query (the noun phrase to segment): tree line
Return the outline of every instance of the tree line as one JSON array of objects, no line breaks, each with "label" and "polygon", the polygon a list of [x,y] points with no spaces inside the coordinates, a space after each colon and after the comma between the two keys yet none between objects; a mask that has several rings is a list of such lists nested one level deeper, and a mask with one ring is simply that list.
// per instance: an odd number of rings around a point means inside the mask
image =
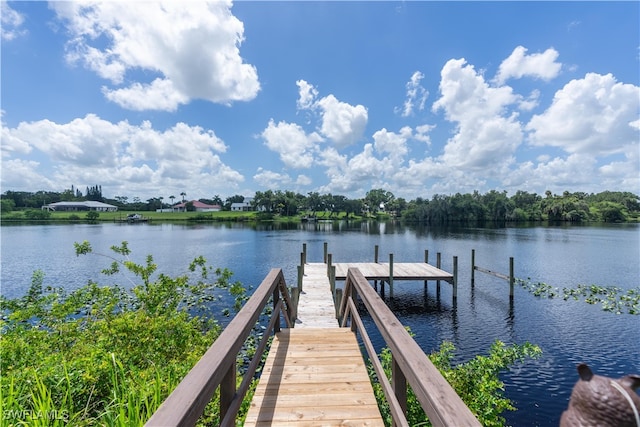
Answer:
[{"label": "tree line", "polygon": [[[640,220],[640,197],[632,192],[605,191],[598,193],[572,192],[566,191],[560,195],[547,191],[544,196],[524,191],[518,191],[510,196],[504,191],[492,190],[482,194],[477,191],[465,194],[444,195],[436,194],[430,199],[421,197],[408,201],[401,197],[396,198],[392,192],[382,189],[372,189],[362,198],[351,199],[345,196],[310,192],[305,195],[287,190],[257,191],[252,201],[252,208],[268,215],[318,217],[321,213],[323,218],[387,217],[434,225],[457,223],[552,221],[583,222],[590,221],[619,222]],[[85,194],[74,188],[59,193],[40,191],[34,193],[7,191],[0,196],[2,212],[27,208],[39,209],[45,204],[61,201],[95,200],[116,205],[122,210],[151,211],[176,204],[176,196],[169,196],[170,203],[163,197],[154,197],[142,202],[137,196],[131,200],[124,196],[117,196],[113,199],[103,198],[101,186],[88,187]],[[241,202],[246,198],[240,194],[223,199],[216,195],[211,198],[200,198],[200,202],[221,206],[221,210],[231,210],[232,203]],[[181,191],[179,201],[185,202],[186,193]]]}]

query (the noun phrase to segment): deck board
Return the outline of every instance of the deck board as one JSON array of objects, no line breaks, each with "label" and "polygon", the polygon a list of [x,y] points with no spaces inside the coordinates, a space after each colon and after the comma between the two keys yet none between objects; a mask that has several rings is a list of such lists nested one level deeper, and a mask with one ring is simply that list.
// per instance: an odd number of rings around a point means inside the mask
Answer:
[{"label": "deck board", "polygon": [[307,328],[298,329],[284,329],[276,334],[245,421],[245,426],[304,425],[351,426],[384,426],[375,398],[369,377],[354,333],[348,328]]},{"label": "deck board", "polygon": [[[453,280],[453,275],[443,270],[426,263],[397,263],[393,262],[393,276],[394,280],[442,280],[450,282]],[[389,278],[389,263],[335,263],[336,271],[336,280],[345,280],[349,268],[358,268],[365,277],[370,280],[384,280]]]}]

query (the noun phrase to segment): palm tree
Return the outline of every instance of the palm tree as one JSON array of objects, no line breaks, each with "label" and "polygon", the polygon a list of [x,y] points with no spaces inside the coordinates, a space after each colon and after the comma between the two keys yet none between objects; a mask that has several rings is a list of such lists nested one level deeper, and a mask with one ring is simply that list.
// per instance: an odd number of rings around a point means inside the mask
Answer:
[{"label": "palm tree", "polygon": [[160,202],[160,208],[162,211],[163,205],[163,197],[161,196],[158,198]]},{"label": "palm tree", "polygon": [[185,200],[186,193],[184,191],[179,194],[182,196],[182,202],[186,201]]},{"label": "palm tree", "polygon": [[169,199],[171,199],[171,204],[173,207],[175,197],[176,196],[173,195],[169,196]]}]

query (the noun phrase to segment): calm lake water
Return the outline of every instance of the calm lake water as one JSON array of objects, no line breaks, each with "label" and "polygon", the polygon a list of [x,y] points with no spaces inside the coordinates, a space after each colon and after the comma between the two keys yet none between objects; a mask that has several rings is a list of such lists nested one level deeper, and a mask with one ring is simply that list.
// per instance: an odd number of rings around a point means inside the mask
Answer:
[{"label": "calm lake water", "polygon": [[164,273],[183,274],[194,257],[202,255],[215,267],[226,267],[234,271],[234,279],[256,287],[272,267],[283,268],[288,285],[295,285],[296,269],[303,243],[307,243],[308,262],[322,262],[324,241],[328,243],[334,262],[373,261],[375,244],[379,246],[379,260],[387,262],[389,253],[394,253],[394,262],[423,262],[425,249],[429,249],[430,263],[435,264],[436,252],[442,252],[442,269],[452,272],[452,256],[459,256],[458,301],[453,305],[450,285],[443,283],[438,296],[435,283],[429,283],[426,293],[422,282],[396,282],[394,299],[385,299],[403,323],[411,327],[416,339],[426,352],[434,351],[444,339],[452,341],[458,350],[458,361],[464,361],[476,354],[485,353],[496,339],[511,343],[531,342],[539,345],[544,353],[540,359],[527,361],[502,375],[508,396],[519,410],[505,414],[509,424],[517,426],[557,426],[577,377],[575,364],[586,361],[597,374],[618,377],[630,373],[640,373],[640,316],[611,314],[584,302],[540,299],[516,287],[514,302],[510,305],[508,282],[476,272],[476,286],[470,287],[471,249],[476,251],[476,265],[507,274],[510,256],[515,258],[515,277],[545,282],[555,287],[571,287],[581,284],[613,285],[629,289],[640,285],[640,225],[531,227],[503,228],[426,228],[388,223],[340,223],[270,225],[94,224],[1,226],[1,293],[8,298],[22,296],[28,288],[33,270],[45,271],[45,285],[78,288],[91,279],[106,284],[117,282],[126,286],[125,276],[105,277],[99,274],[112,261],[98,256],[75,256],[73,243],[89,240],[96,252],[110,254],[109,247],[126,240],[133,252],[132,259],[141,262],[151,253]]}]

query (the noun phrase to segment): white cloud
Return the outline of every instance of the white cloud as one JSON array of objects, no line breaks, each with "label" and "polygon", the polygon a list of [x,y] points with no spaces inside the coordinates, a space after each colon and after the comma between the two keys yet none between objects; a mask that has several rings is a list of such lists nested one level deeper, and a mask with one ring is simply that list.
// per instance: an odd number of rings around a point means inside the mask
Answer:
[{"label": "white cloud", "polygon": [[[243,62],[239,49],[243,40],[244,26],[231,12],[231,1],[210,2],[52,2],[51,6],[66,25],[72,36],[67,45],[67,60],[81,63],[115,85],[131,82],[127,88],[103,88],[107,98],[126,108],[165,110],[171,111],[193,99],[202,99],[218,103],[252,100],[260,89],[256,68]],[[136,81],[140,70],[151,76],[151,81]]]},{"label": "white cloud", "polygon": [[338,148],[344,148],[356,142],[362,138],[368,119],[368,114],[367,110],[364,106],[360,105],[353,106],[347,103],[337,100],[334,95],[329,95],[316,102],[322,111],[322,118],[321,133],[332,140]]},{"label": "white cloud", "polygon": [[395,111],[400,113],[402,117],[408,117],[414,114],[414,108],[417,108],[419,112],[423,110],[429,93],[420,83],[424,77],[423,73],[417,71],[412,74],[410,79],[406,84],[406,98],[402,108],[396,108]]},{"label": "white cloud", "polygon": [[27,30],[21,28],[24,21],[24,16],[9,6],[7,1],[1,1],[0,4],[0,32],[2,40],[10,41],[26,34]]},{"label": "white cloud", "polygon": [[[19,157],[26,151],[5,150],[4,143],[5,137],[12,142],[12,146],[28,147],[32,156],[46,156],[51,162],[35,164],[30,176],[39,176],[41,181],[57,191],[73,183],[77,185],[94,185],[98,182],[110,189],[110,194],[122,194],[143,193],[154,197],[159,192],[179,192],[189,187],[189,193],[206,195],[212,192],[236,188],[244,179],[242,175],[222,162],[218,154],[226,151],[226,145],[210,130],[205,130],[200,127],[179,123],[164,131],[157,131],[148,120],[138,126],[132,125],[125,121],[114,123],[104,120],[92,113],[82,118],[75,119],[67,123],[60,124],[47,120],[20,123],[16,128],[6,128],[3,124],[3,184],[10,181],[8,177],[27,162]],[[45,184],[29,187],[26,178],[18,188],[41,188]]]},{"label": "white cloud", "polygon": [[556,93],[550,107],[542,114],[533,116],[526,128],[529,133],[529,144],[536,146],[551,146],[558,147],[569,153],[589,153],[593,155],[608,155],[637,149],[638,139],[638,129],[631,124],[637,119],[640,108],[640,87],[619,82],[610,74],[604,75],[589,73],[582,79],[572,80]]},{"label": "white cloud", "polygon": [[297,108],[301,110],[304,109],[313,109],[318,95],[318,91],[315,87],[304,80],[299,80],[295,83],[299,88],[299,98],[297,102]]},{"label": "white cloud", "polygon": [[440,87],[441,96],[433,105],[433,111],[444,110],[447,120],[457,123],[456,134],[446,142],[442,159],[448,166],[471,170],[493,169],[496,164],[507,164],[513,161],[512,157],[522,140],[522,130],[516,114],[508,112],[508,107],[519,101],[520,97],[514,94],[509,86],[491,87],[484,79],[482,75],[476,72],[473,66],[467,65],[464,59],[448,61],[442,69]]},{"label": "white cloud", "polygon": [[518,46],[513,51],[510,56],[503,61],[500,65],[496,78],[497,84],[502,84],[510,78],[521,78],[527,76],[548,81],[556,77],[559,73],[562,67],[561,63],[555,62],[559,55],[555,49],[549,48],[542,53],[538,53],[527,55],[527,49],[522,46]]},{"label": "white cloud", "polygon": [[312,166],[314,160],[313,153],[316,144],[323,140],[316,132],[308,135],[299,125],[282,121],[276,124],[271,118],[267,127],[261,135],[265,141],[266,146],[273,151],[279,153],[281,159],[286,166],[294,168],[308,168]]},{"label": "white cloud", "polygon": [[288,174],[282,174],[272,171],[259,168],[257,172],[253,177],[254,181],[259,185],[264,188],[271,189],[280,189],[287,185],[291,184],[292,180]]}]

